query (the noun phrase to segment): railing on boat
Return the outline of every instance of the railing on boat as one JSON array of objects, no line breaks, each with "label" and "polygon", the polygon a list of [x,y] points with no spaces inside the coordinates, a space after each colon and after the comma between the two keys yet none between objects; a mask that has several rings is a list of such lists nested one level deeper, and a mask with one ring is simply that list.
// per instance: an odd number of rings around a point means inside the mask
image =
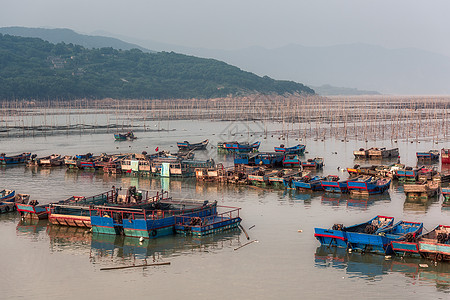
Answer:
[{"label": "railing on boat", "polygon": [[[186,227],[203,226],[208,225],[212,225],[218,223],[223,222],[223,220],[230,220],[235,219],[240,217],[240,212],[241,208],[236,207],[222,206],[217,206],[217,208],[228,209],[227,211],[210,216],[199,217],[185,216],[181,216],[179,215],[175,216],[175,225],[182,225]],[[192,221],[196,220],[196,222]],[[210,221],[213,220],[213,222]]]}]

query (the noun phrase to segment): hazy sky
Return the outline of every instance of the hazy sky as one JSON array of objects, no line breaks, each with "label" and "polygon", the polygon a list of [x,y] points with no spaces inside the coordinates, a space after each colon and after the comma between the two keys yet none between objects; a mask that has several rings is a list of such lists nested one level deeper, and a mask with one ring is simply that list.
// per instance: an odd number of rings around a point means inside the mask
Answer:
[{"label": "hazy sky", "polygon": [[392,48],[413,47],[433,51],[450,56],[450,0],[307,0],[237,0],[218,1],[214,0],[130,0],[126,1],[106,0],[0,0],[0,27],[15,26],[57,28],[70,28],[80,33],[91,34],[97,31],[104,31],[136,38],[192,47],[224,49],[234,49],[256,46],[275,48],[291,44],[314,46],[332,45],[346,43],[367,43]]}]

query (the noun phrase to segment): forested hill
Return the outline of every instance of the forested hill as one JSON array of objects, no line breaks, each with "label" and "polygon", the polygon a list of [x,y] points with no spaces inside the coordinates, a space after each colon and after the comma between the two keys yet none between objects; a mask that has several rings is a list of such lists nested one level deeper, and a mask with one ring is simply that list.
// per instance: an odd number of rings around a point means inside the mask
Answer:
[{"label": "forested hill", "polygon": [[208,98],[221,97],[231,95],[243,95],[253,93],[275,94],[296,93],[314,93],[314,91],[300,83],[274,80],[268,77],[260,77],[252,73],[243,71],[238,68],[213,59],[205,59],[173,53],[162,52],[156,53],[145,53],[138,49],[126,50],[116,50],[112,48],[88,49],[78,45],[61,43],[53,44],[37,38],[27,38],[0,34],[0,100],[23,99],[63,99],[67,100],[80,98],[99,99],[105,98],[126,99]]}]

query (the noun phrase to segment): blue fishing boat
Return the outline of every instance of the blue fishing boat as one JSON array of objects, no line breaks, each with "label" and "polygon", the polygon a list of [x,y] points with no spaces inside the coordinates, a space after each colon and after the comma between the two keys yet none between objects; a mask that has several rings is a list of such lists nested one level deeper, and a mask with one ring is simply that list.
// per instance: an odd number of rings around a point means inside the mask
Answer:
[{"label": "blue fishing boat", "polygon": [[207,139],[203,141],[198,143],[192,143],[192,144],[187,141],[181,142],[177,142],[177,145],[181,152],[182,151],[199,150],[203,150],[207,147],[209,140]]},{"label": "blue fishing boat", "polygon": [[319,242],[323,245],[343,248],[347,248],[347,238],[345,228],[342,224],[334,224],[331,229],[319,228],[314,228],[314,235]]},{"label": "blue fishing boat", "polygon": [[228,209],[228,211],[207,216],[202,217],[188,216],[175,216],[175,232],[187,235],[202,236],[224,231],[229,230],[235,228],[239,226],[242,219],[240,218],[239,213],[240,208],[230,207],[219,207]]},{"label": "blue fishing boat", "polygon": [[240,143],[236,141],[232,142],[219,142],[218,145],[218,149],[219,151],[230,152],[257,152],[260,146],[260,141],[259,141],[252,143]]},{"label": "blue fishing boat", "polygon": [[[422,233],[423,227],[423,223],[413,222],[400,221],[393,225],[385,228],[379,229],[376,231],[375,236],[370,238],[372,244],[370,245],[371,251],[382,254],[392,254],[395,252],[401,253],[408,250],[409,246],[407,242],[415,239]],[[404,243],[404,246],[400,243]]]},{"label": "blue fishing boat", "polygon": [[16,194],[14,190],[3,190],[1,191],[0,192],[0,202],[9,202],[14,201],[15,197],[15,193]]},{"label": "blue fishing boat", "polygon": [[16,203],[16,209],[20,214],[23,218],[39,219],[39,220],[48,218],[48,205],[38,205],[38,204],[37,200],[33,200],[28,203],[29,204],[24,204]]},{"label": "blue fishing boat", "polygon": [[[371,252],[384,253],[383,242],[387,245],[388,244],[387,240],[379,239],[383,236],[378,236],[376,233],[378,230],[388,228],[386,227],[392,226],[394,219],[393,217],[377,216],[367,222],[366,222],[349,227],[345,228],[348,245],[351,249],[355,250],[359,250],[365,252]],[[384,240],[382,241],[380,245],[380,240]]]},{"label": "blue fishing boat", "polygon": [[289,167],[300,168],[302,163],[301,160],[301,158],[299,154],[285,154],[284,158],[282,163],[284,167]]},{"label": "blue fishing boat", "polygon": [[427,152],[416,152],[416,156],[418,160],[439,160],[440,154],[439,150],[431,150]]},{"label": "blue fishing boat", "polygon": [[306,145],[298,144],[298,145],[291,147],[285,147],[284,145],[280,145],[280,147],[274,147],[275,152],[279,152],[287,154],[296,154],[303,155],[305,151],[306,147]]},{"label": "blue fishing boat", "polygon": [[383,193],[389,189],[391,182],[391,178],[380,178],[372,177],[368,180],[366,176],[361,177],[357,178],[347,181],[347,186],[349,191],[353,194],[364,195],[368,195],[379,194]]},{"label": "blue fishing boat", "polygon": [[305,176],[299,179],[293,179],[292,183],[294,187],[295,188],[299,190],[319,191],[323,190],[322,189],[321,181],[326,177],[318,176],[311,177],[309,176]]},{"label": "blue fishing boat", "polygon": [[243,153],[235,153],[234,158],[234,164],[237,165],[255,165],[255,154]]},{"label": "blue fishing boat", "polygon": [[438,225],[432,230],[418,237],[419,252],[421,256],[427,258],[432,259],[435,261],[450,261],[450,226],[442,225]]},{"label": "blue fishing boat", "polygon": [[28,162],[29,159],[30,161],[31,153],[27,152],[28,153],[24,153],[12,156],[8,156],[4,153],[1,153],[0,156],[0,165],[7,165],[16,164],[20,164]]},{"label": "blue fishing boat", "polygon": [[412,182],[416,181],[418,177],[418,173],[419,169],[418,168],[406,167],[406,168],[394,170],[394,177],[398,179],[400,181],[408,181]]},{"label": "blue fishing boat", "polygon": [[301,162],[301,166],[304,168],[317,169],[322,169],[324,165],[323,158],[317,157],[312,159],[308,159],[305,161]]},{"label": "blue fishing boat", "polygon": [[255,165],[263,166],[278,167],[282,165],[282,163],[284,156],[282,153],[277,153],[265,152],[263,153],[259,153],[255,155]]},{"label": "blue fishing boat", "polygon": [[329,175],[323,180],[321,182],[322,189],[326,192],[339,193],[344,193],[348,192],[347,181],[349,180],[342,180],[341,182],[338,176]]},{"label": "blue fishing boat", "polygon": [[171,235],[175,233],[175,216],[198,217],[204,217],[217,214],[217,202],[210,203],[207,201],[202,202],[185,200],[183,201],[169,201],[159,202],[157,207],[151,211],[147,211],[142,209],[136,209],[102,206],[91,208],[90,212],[92,229],[94,233],[111,234],[122,234],[126,236],[149,238],[155,238],[163,236]]}]

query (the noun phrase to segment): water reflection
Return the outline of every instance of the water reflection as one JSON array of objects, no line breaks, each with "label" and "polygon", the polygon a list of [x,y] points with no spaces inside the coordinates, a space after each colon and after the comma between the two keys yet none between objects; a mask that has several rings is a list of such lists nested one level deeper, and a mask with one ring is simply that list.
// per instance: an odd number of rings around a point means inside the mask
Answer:
[{"label": "water reflection", "polygon": [[400,273],[413,280],[435,283],[437,290],[450,291],[450,270],[447,263],[440,263],[436,265],[431,261],[415,258],[406,257],[404,258],[395,257],[391,259],[386,259],[383,255],[378,255],[354,253],[348,253],[346,249],[333,247],[320,246],[316,250],[314,258],[314,266],[320,269],[333,268],[345,271],[350,277],[373,281],[380,281],[384,276],[388,276],[392,273]]},{"label": "water reflection", "polygon": [[92,263],[100,263],[112,266],[123,263],[124,261],[145,260],[149,259],[155,261],[183,255],[188,255],[198,252],[213,252],[235,248],[248,241],[240,238],[241,230],[238,228],[221,233],[201,237],[185,236],[179,235],[169,236],[151,240],[146,239],[141,241],[137,238],[116,235],[98,234],[94,234],[85,228],[49,225],[47,220],[21,220],[17,226],[17,234],[20,236],[26,236],[32,239],[37,239],[42,233],[46,233],[49,239],[50,249],[51,252],[58,252],[62,251],[77,254],[88,254],[89,258]]}]

